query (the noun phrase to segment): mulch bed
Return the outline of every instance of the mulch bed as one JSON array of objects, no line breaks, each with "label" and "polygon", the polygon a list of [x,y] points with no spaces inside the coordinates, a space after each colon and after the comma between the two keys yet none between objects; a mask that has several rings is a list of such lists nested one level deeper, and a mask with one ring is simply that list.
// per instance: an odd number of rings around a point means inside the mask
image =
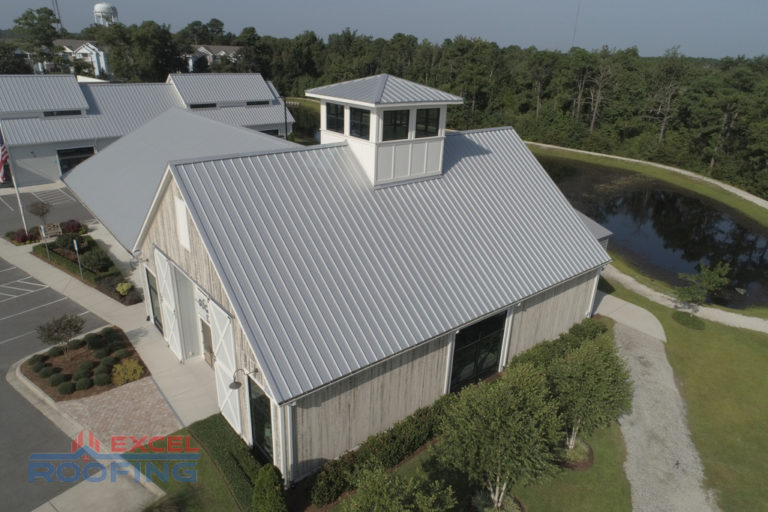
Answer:
[{"label": "mulch bed", "polygon": [[[32,367],[29,359],[20,366],[21,373],[51,398],[55,401],[75,400],[99,394],[118,387],[111,382],[102,386],[94,385],[88,389],[82,390],[76,390],[71,394],[65,395],[58,392],[57,387],[49,385],[49,377],[41,377]],[[78,372],[80,364],[86,361],[99,361],[92,350],[86,345],[78,349],[66,350],[62,355],[48,358],[45,362],[49,366],[60,368],[60,373],[66,375],[73,375]],[[120,337],[116,339],[121,341],[125,348],[131,351],[130,355],[120,360],[119,362],[134,359],[144,368],[143,378],[151,374],[149,370],[130,342],[124,332],[116,327],[112,327],[115,331],[119,332]]]}]

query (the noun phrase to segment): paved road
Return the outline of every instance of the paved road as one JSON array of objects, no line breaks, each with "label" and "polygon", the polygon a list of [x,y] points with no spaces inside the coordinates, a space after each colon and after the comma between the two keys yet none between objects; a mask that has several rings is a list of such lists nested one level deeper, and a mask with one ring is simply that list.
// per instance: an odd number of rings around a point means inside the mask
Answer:
[{"label": "paved road", "polygon": [[68,451],[71,440],[7,383],[5,376],[11,365],[26,356],[46,347],[33,334],[36,326],[52,317],[66,313],[83,315],[86,319],[85,331],[91,330],[107,325],[104,321],[0,258],[0,377],[0,477],[0,509],[18,511],[31,510],[44,503],[74,484],[27,482],[27,462],[30,454],[37,452],[51,453]]},{"label": "paved road", "polygon": [[[28,228],[42,223],[41,219],[27,211],[28,206],[39,201],[45,202],[51,205],[51,210],[46,220],[49,223],[56,223],[71,219],[75,219],[84,222],[92,220],[94,216],[73,197],[71,193],[65,188],[21,193],[21,200],[24,207]],[[15,194],[0,194],[0,236],[9,231],[19,229],[22,225],[17,198]]]}]

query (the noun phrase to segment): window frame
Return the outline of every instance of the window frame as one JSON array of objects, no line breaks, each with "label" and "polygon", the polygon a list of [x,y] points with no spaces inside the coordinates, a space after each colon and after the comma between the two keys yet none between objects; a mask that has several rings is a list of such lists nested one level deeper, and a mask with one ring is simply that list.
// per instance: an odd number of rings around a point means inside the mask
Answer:
[{"label": "window frame", "polygon": [[371,111],[367,109],[358,108],[354,107],[350,107],[350,125],[349,134],[351,136],[365,140],[370,140],[370,133]]},{"label": "window frame", "polygon": [[[390,141],[407,140],[410,138],[410,109],[399,109],[397,110],[385,110],[382,114],[382,141],[386,142]],[[405,128],[405,136],[401,136],[403,127]],[[388,117],[391,122],[388,124]],[[388,129],[391,131],[388,136]]]},{"label": "window frame", "polygon": [[[344,105],[336,103],[327,102],[325,111],[326,123],[326,130],[343,134],[344,132]],[[330,112],[332,110],[337,113],[333,114]],[[334,123],[330,123],[333,119]]]},{"label": "window frame", "polygon": [[82,146],[80,147],[56,149],[57,159],[61,175],[63,175],[71,170],[78,165],[92,156],[95,155],[96,151],[94,146]]},{"label": "window frame", "polygon": [[[415,138],[419,138],[436,137],[440,135],[440,107],[435,108],[423,108],[417,109],[416,114],[415,134]],[[428,132],[427,129],[431,127],[430,118],[429,119],[431,113],[436,113],[436,117],[434,120],[434,133]],[[423,114],[426,118],[420,124],[420,114]],[[420,129],[420,125],[424,127]]]}]

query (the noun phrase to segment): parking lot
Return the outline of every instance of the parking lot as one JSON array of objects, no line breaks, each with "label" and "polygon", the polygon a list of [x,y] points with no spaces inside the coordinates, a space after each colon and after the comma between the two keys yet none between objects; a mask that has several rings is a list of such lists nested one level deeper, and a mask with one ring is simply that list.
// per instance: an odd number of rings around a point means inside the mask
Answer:
[{"label": "parking lot", "polygon": [[[76,219],[84,223],[88,223],[93,219],[93,215],[83,206],[76,199],[66,188],[56,188],[26,192],[22,187],[20,195],[28,227],[36,226],[42,224],[42,219],[30,213],[27,209],[36,202],[45,202],[52,207],[46,219],[47,223],[56,223],[71,219]],[[0,194],[0,235],[12,230],[20,229],[22,225],[17,196],[11,190],[5,187]]]},{"label": "parking lot", "polygon": [[36,338],[35,331],[36,327],[52,318],[66,313],[80,315],[86,319],[85,332],[106,326],[104,321],[67,298],[0,258],[0,371],[3,377],[0,381],[0,431],[2,438],[0,473],[0,507],[4,510],[32,510],[75,484],[27,482],[27,462],[31,453],[47,453],[66,452],[72,441],[14,389],[4,378],[14,362],[47,347]]}]

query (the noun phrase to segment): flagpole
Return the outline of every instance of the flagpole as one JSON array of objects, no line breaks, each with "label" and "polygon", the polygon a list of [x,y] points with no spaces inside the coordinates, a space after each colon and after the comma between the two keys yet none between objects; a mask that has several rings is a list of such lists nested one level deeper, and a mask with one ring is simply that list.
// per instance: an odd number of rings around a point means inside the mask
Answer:
[{"label": "flagpole", "polygon": [[[19,207],[19,210],[25,232],[29,235],[23,208],[16,177],[13,173],[12,175],[12,179]],[[9,168],[10,166],[10,160],[9,162]]]},{"label": "flagpole", "polygon": [[[0,158],[0,166],[4,166],[7,162],[8,167],[11,172],[11,177],[19,207],[19,211],[25,232],[28,236],[29,233],[24,213],[16,177],[12,170],[10,154],[3,138],[1,128],[0,131],[0,148],[5,158]],[[0,178],[3,173],[3,169],[0,167]]]}]

